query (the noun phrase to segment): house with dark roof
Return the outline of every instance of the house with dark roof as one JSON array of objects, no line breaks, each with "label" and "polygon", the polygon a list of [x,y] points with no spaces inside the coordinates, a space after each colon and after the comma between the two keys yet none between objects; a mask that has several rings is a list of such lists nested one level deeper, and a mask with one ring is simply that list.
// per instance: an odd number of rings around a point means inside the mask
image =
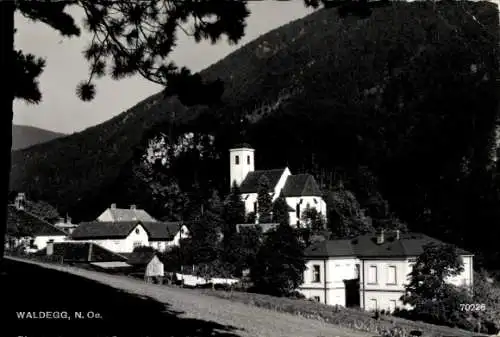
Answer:
[{"label": "house with dark roof", "polygon": [[[402,233],[398,231],[388,232],[382,232],[364,235],[348,240],[327,240],[311,245],[305,250],[306,264],[307,268],[304,272],[302,285],[297,289],[307,297],[329,305],[358,306],[368,311],[379,310],[393,311],[404,306],[400,299],[404,292],[405,286],[409,280],[409,275],[418,256],[424,251],[424,247],[429,244],[444,244],[441,241],[420,233]],[[446,280],[454,285],[471,287],[473,283],[473,254],[457,247],[458,253],[462,256],[464,270],[461,274]]]},{"label": "house with dark roof", "polygon": [[14,205],[8,205],[8,209],[7,228],[5,244],[5,249],[14,249],[20,246],[25,247],[29,253],[37,250],[42,249],[46,246],[47,242],[61,242],[66,240],[68,236],[66,232],[58,228],[47,221],[29,212],[25,209],[23,200],[24,194],[20,193]]},{"label": "house with dark roof", "polygon": [[39,256],[50,256],[59,257],[64,263],[77,264],[90,264],[105,268],[104,266],[118,265],[131,267],[127,263],[126,265],[127,257],[113,252],[96,244],[88,242],[68,241],[62,242],[49,242],[45,248],[34,253]]},{"label": "house with dark roof", "polygon": [[142,246],[148,246],[156,249],[160,251],[164,251],[174,246],[179,245],[180,238],[187,238],[189,235],[189,231],[185,223],[181,222],[162,222],[156,221],[152,222],[142,221],[119,221],[115,222],[94,221],[82,223],[71,233],[71,239],[75,241],[86,242],[91,242],[101,246],[115,253],[131,253],[135,247]]},{"label": "house with dark roof", "polygon": [[127,263],[132,266],[133,273],[139,273],[144,276],[146,281],[151,282],[155,277],[159,282],[164,276],[164,264],[159,258],[157,252],[151,251],[142,250],[140,251],[135,251],[129,254],[128,253],[128,258]]},{"label": "house with dark roof", "polygon": [[277,169],[255,170],[254,153],[256,151],[247,144],[242,144],[230,149],[230,180],[231,188],[235,182],[240,188],[243,200],[245,204],[246,214],[254,212],[258,215],[257,195],[259,187],[259,182],[261,178],[265,176],[269,182],[269,193],[274,201],[281,195],[283,195],[289,207],[290,223],[293,226],[304,225],[302,218],[302,214],[307,207],[314,208],[326,218],[326,204],[322,197],[321,191],[316,181],[312,175],[308,174],[300,174],[292,175],[289,168],[285,167]]},{"label": "house with dark roof", "polygon": [[158,221],[143,209],[138,209],[135,205],[131,205],[130,208],[117,208],[116,204],[112,203],[110,207],[105,210],[97,219],[98,221],[107,222],[137,221],[148,222],[155,222]]}]

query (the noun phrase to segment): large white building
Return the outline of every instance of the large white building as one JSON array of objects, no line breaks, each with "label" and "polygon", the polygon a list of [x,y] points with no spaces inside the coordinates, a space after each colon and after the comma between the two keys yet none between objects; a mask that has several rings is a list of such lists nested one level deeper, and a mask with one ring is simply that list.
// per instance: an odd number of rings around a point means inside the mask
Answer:
[{"label": "large white building", "polygon": [[82,223],[72,232],[71,237],[74,241],[94,243],[115,253],[131,253],[137,246],[149,246],[160,251],[164,251],[179,244],[180,239],[189,238],[189,232],[187,226],[181,222],[164,222],[126,221],[114,222],[95,221]]},{"label": "large white building", "polygon": [[181,222],[162,222],[157,220],[144,210],[132,205],[128,208],[119,208],[113,203],[94,221],[81,223],[71,234],[71,239],[75,241],[94,243],[115,253],[131,253],[135,247],[142,246],[149,246],[160,251],[164,251],[179,245],[181,239],[189,238],[189,230],[185,223]]},{"label": "large white building", "polygon": [[[305,252],[307,268],[303,276],[303,282],[298,290],[307,297],[328,305],[357,306],[369,311],[378,310],[394,311],[396,307],[403,308],[404,306],[400,298],[404,294],[405,286],[409,281],[409,274],[416,259],[423,251],[423,247],[427,244],[432,243],[441,244],[438,240],[419,233],[400,233],[396,231],[391,233],[382,233],[359,236],[351,240],[327,240],[308,247]],[[473,286],[473,254],[459,249],[463,262],[464,269],[461,274],[447,281],[458,286]]]},{"label": "large white building", "polygon": [[283,195],[289,207],[290,223],[293,226],[303,223],[302,219],[302,214],[307,207],[314,208],[326,218],[326,205],[319,187],[313,176],[309,174],[304,174],[292,175],[289,169],[286,167],[280,169],[262,170],[255,170],[254,152],[256,151],[247,144],[243,144],[230,150],[230,180],[231,188],[235,182],[239,186],[245,206],[246,213],[256,212],[258,214],[257,198],[260,179],[264,176],[269,180],[269,192],[274,202],[280,195]]}]

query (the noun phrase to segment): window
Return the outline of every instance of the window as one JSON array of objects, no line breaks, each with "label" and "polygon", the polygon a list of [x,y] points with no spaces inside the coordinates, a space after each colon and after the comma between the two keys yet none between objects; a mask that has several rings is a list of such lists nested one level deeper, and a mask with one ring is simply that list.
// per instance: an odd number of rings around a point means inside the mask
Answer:
[{"label": "window", "polygon": [[355,266],[356,278],[359,278],[360,276],[360,264],[356,264]]},{"label": "window", "polygon": [[136,234],[139,234],[140,232],[139,228],[136,228],[135,231]]},{"label": "window", "polygon": [[312,297],[314,301],[319,302],[320,302],[320,297],[318,296],[314,296]]},{"label": "window", "polygon": [[414,262],[410,262],[408,266],[408,278],[410,278],[410,274],[411,274],[415,265],[415,263]]},{"label": "window", "polygon": [[257,202],[254,202],[253,205],[253,210],[255,214],[257,211]]},{"label": "window", "polygon": [[320,266],[318,265],[313,265],[313,281],[314,283],[318,283],[321,282],[320,271]]},{"label": "window", "polygon": [[388,275],[387,284],[393,285],[397,284],[397,271],[396,266],[389,266],[388,269]]},{"label": "window", "polygon": [[239,157],[237,154],[235,157],[235,164],[238,165],[239,165]]},{"label": "window", "polygon": [[368,272],[368,284],[376,284],[378,283],[377,278],[377,266],[370,266]]},{"label": "window", "polygon": [[369,310],[373,311],[378,310],[378,304],[376,299],[370,299],[369,304]]},{"label": "window", "polygon": [[389,303],[389,312],[393,313],[395,311],[396,307],[396,300],[390,300]]},{"label": "window", "polygon": [[140,241],[135,241],[133,244],[133,246],[134,248],[142,246],[142,242]]},{"label": "window", "polygon": [[249,166],[251,162],[250,157],[251,156],[247,156],[247,163]]},{"label": "window", "polygon": [[300,216],[300,204],[297,204],[296,207],[296,216],[299,220]]}]

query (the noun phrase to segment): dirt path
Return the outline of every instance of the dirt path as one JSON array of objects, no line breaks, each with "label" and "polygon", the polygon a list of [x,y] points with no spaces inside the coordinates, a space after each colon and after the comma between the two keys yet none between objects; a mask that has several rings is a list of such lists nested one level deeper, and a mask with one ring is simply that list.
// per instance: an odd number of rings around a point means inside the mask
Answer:
[{"label": "dirt path", "polygon": [[304,318],[292,315],[232,302],[227,300],[199,294],[187,289],[175,288],[145,283],[141,281],[121,276],[110,275],[72,267],[47,264],[24,259],[10,258],[15,260],[38,265],[47,268],[69,273],[99,282],[103,284],[139,295],[148,296],[160,302],[169,304],[172,310],[184,312],[181,317],[193,318],[214,321],[220,324],[234,326],[239,329],[235,333],[242,337],[279,337],[370,337],[374,335],[368,333],[353,331],[319,321]]}]

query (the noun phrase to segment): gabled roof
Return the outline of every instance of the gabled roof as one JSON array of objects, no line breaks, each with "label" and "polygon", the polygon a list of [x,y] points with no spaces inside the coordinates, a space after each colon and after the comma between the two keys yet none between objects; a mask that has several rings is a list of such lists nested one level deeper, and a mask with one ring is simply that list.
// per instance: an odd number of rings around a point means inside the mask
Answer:
[{"label": "gabled roof", "polygon": [[148,233],[150,241],[155,241],[172,240],[174,237],[185,224],[184,222],[149,222],[143,224]]},{"label": "gabled roof", "polygon": [[257,193],[259,186],[259,181],[262,176],[266,176],[269,182],[269,192],[273,192],[275,187],[279,181],[283,174],[286,168],[281,168],[283,169],[262,170],[253,171],[248,173],[246,177],[243,181],[240,187],[241,193]]},{"label": "gabled roof", "polygon": [[[399,239],[396,239],[396,235],[393,233],[384,233],[384,244],[377,244],[376,239],[376,234],[369,234],[363,235],[351,240],[351,242],[357,255],[361,257],[406,257],[417,256],[421,254],[425,245],[432,243],[440,245],[445,243],[444,242],[421,233],[401,233]],[[458,253],[464,255],[472,255],[471,253],[457,247]]]},{"label": "gabled roof", "polygon": [[139,225],[143,226],[147,233],[150,241],[165,241],[172,240],[177,233],[179,229],[184,223],[180,222],[151,222],[133,221],[111,222],[106,222],[95,221],[91,222],[82,223],[75,229],[71,235],[73,239],[81,240],[90,239],[124,239]]},{"label": "gabled roof", "polygon": [[297,174],[288,176],[284,187],[282,191],[284,197],[289,197],[312,196],[316,196],[320,197],[322,194],[320,189],[316,181],[312,175],[308,174]]},{"label": "gabled roof", "polygon": [[[83,242],[58,242],[53,244],[53,255],[62,257],[64,261],[73,262],[101,262],[122,261],[126,261],[125,257],[119,254],[113,252],[103,247],[93,243]],[[39,255],[46,255],[46,247],[35,254]]]},{"label": "gabled roof", "polygon": [[67,233],[48,222],[31,213],[24,210],[17,209],[14,205],[8,205],[7,234],[27,236],[66,236]]},{"label": "gabled roof", "polygon": [[127,255],[129,256],[128,257],[127,262],[129,265],[136,266],[143,266],[149,264],[153,258],[157,255],[156,252],[152,251],[135,251]]},{"label": "gabled roof", "polygon": [[[313,245],[307,248],[305,252],[306,256],[312,258],[349,256],[361,258],[402,258],[419,256],[423,251],[424,246],[431,243],[438,244],[442,244],[444,242],[420,233],[401,233],[399,240],[394,233],[384,233],[384,243],[377,245],[376,238],[376,234],[368,234],[360,236],[350,240],[327,240]],[[457,248],[459,254],[464,255],[472,255],[471,253],[459,248]]]},{"label": "gabled roof", "polygon": [[305,256],[312,258],[316,257],[320,258],[329,257],[347,257],[356,255],[352,246],[350,240],[326,240],[310,246],[304,252]]},{"label": "gabled roof", "polygon": [[122,239],[127,237],[131,232],[134,229],[141,223],[136,221],[120,222],[104,222],[95,221],[89,222],[82,223],[72,232],[71,237],[74,239]]},{"label": "gabled roof", "polygon": [[153,222],[158,221],[152,217],[149,213],[142,209],[132,209],[112,208],[108,208],[107,211],[109,211],[112,217],[114,222],[129,221],[134,221]]}]

